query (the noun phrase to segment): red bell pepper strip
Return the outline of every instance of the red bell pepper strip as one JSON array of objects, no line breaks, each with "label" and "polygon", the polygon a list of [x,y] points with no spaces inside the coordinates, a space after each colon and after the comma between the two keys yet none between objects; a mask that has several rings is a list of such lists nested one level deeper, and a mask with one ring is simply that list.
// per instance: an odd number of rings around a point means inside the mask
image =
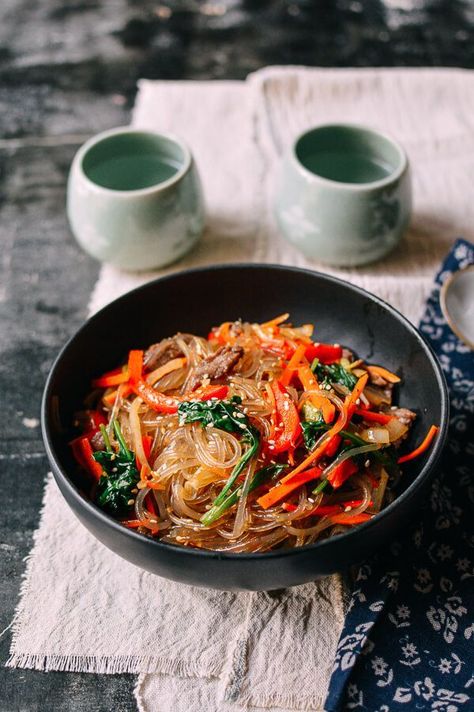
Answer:
[{"label": "red bell pepper strip", "polygon": [[158,516],[158,512],[156,503],[152,492],[149,492],[145,498],[145,502],[146,508],[152,516]]},{"label": "red bell pepper strip", "polygon": [[306,347],[305,355],[310,363],[316,358],[323,364],[330,364],[339,360],[342,356],[343,351],[341,346],[321,343],[314,343],[316,344],[311,344]]},{"label": "red bell pepper strip", "polygon": [[203,401],[209,400],[213,398],[220,399],[224,399],[228,393],[228,386],[224,385],[208,386],[198,390],[190,394],[178,397],[174,396],[168,396],[156,390],[145,381],[141,379],[133,385],[133,391],[139,396],[154,410],[161,413],[173,414],[177,412],[180,403],[189,399],[195,399]]},{"label": "red bell pepper strip", "polygon": [[75,458],[80,465],[82,467],[92,476],[95,481],[98,481],[101,477],[103,473],[102,467],[93,457],[93,451],[89,440],[86,436],[74,439],[70,444]]},{"label": "red bell pepper strip", "polygon": [[370,520],[374,515],[363,512],[352,516],[348,516],[344,513],[336,515],[330,517],[332,523],[336,524],[349,525],[353,525],[363,523]]},{"label": "red bell pepper strip", "polygon": [[274,442],[269,444],[269,448],[274,455],[294,448],[301,433],[301,426],[298,411],[293,401],[287,392],[285,386],[275,380],[270,384],[275,401],[275,430],[273,438]]},{"label": "red bell pepper strip", "polygon": [[[343,513],[346,507],[356,508],[362,503],[362,500],[349,500],[337,504],[329,505],[324,505],[320,504],[315,507],[306,513],[305,516],[311,516],[316,514],[319,516],[329,516]],[[282,509],[289,512],[295,511],[297,509],[297,505],[285,501],[282,505]]]},{"label": "red bell pepper strip", "polygon": [[382,424],[387,424],[395,416],[387,415],[389,414],[380,413],[366,409],[357,408],[354,410],[354,414],[361,416],[365,421],[370,422],[374,422]]},{"label": "red bell pepper strip", "polygon": [[335,469],[331,471],[327,478],[332,487],[336,489],[340,487],[348,478],[358,470],[357,466],[351,458],[349,458],[340,463]]},{"label": "red bell pepper strip", "polygon": [[342,440],[341,435],[335,434],[329,443],[326,449],[325,455],[330,458],[334,456],[338,450]]},{"label": "red bell pepper strip", "polygon": [[[285,498],[295,490],[304,484],[321,476],[322,470],[320,467],[316,466],[298,474],[292,478],[290,482],[280,484],[273,488],[266,494],[260,497],[257,501],[265,510],[281,499]],[[278,490],[278,497],[274,497],[275,490]]]},{"label": "red bell pepper strip", "polygon": [[[148,435],[142,435],[142,443],[145,456],[148,460],[150,455],[152,443],[153,443],[153,438]],[[142,464],[139,459],[137,454],[136,457],[136,461],[137,469],[140,471]]]},{"label": "red bell pepper strip", "polygon": [[131,350],[129,353],[128,366],[129,381],[133,384],[140,380],[142,376],[143,366],[143,350]]}]

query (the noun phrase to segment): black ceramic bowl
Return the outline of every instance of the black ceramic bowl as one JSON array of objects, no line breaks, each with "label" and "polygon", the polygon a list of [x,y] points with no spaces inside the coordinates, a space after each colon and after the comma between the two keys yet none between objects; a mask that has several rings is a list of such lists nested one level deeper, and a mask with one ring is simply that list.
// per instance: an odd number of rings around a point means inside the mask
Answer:
[{"label": "black ceramic bowl", "polygon": [[[223,589],[268,590],[300,584],[345,568],[362,560],[393,537],[397,530],[416,516],[428,481],[440,456],[447,430],[448,400],[446,385],[439,365],[430,348],[415,328],[391,307],[372,295],[347,283],[312,271],[268,265],[233,265],[187,271],[156,280],[121,297],[92,317],[65,346],[54,364],[45,388],[42,410],[43,437],[55,478],[66,500],[79,519],[100,542],[129,561],[153,573],[185,583]],[[347,345],[361,357],[402,374],[399,403],[419,413],[407,447],[418,442],[432,423],[441,425],[440,433],[429,453],[405,466],[400,494],[393,503],[369,522],[325,541],[297,549],[259,554],[224,554],[171,545],[147,538],[123,527],[99,509],[81,493],[81,482],[75,479],[75,467],[68,445],[74,412],[80,407],[92,378],[124,361],[130,348],[140,348],[178,331],[207,334],[212,325],[239,318],[259,322],[289,311],[294,324],[315,323],[315,339]]]}]

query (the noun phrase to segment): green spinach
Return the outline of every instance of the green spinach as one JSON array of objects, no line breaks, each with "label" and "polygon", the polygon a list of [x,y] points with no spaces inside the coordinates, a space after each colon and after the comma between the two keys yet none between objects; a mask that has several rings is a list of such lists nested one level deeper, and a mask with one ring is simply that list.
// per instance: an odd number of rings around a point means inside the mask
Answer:
[{"label": "green spinach", "polygon": [[[226,496],[219,505],[214,504],[210,510],[203,516],[201,520],[204,525],[208,526],[220,518],[225,511],[237,503],[241,493],[241,488],[237,488]],[[284,464],[270,465],[261,469],[254,474],[249,486],[249,493],[269,479],[275,479],[288,466]]]},{"label": "green spinach", "polygon": [[135,488],[139,478],[139,473],[136,466],[135,454],[129,450],[126,444],[118,422],[114,420],[113,425],[114,432],[119,446],[118,453],[113,450],[105,428],[101,425],[101,430],[106,446],[106,450],[94,453],[93,457],[102,467],[103,473],[97,485],[96,502],[101,508],[113,515],[120,516],[128,514],[131,506],[129,502],[134,499],[131,490]]},{"label": "green spinach", "polygon": [[324,387],[333,383],[338,383],[345,386],[351,391],[353,390],[358,380],[357,377],[338,363],[327,365],[320,363],[316,358],[310,367],[317,377],[321,387]]}]

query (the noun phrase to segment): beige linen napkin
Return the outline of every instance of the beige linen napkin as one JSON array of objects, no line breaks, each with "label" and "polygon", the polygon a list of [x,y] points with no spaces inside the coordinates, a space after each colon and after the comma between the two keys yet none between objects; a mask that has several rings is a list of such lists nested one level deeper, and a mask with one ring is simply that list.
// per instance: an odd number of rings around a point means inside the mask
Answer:
[{"label": "beige linen napkin", "polygon": [[[78,523],[62,501],[53,482],[46,487],[44,510],[29,563],[15,622],[10,666],[89,671],[156,673],[140,675],[136,698],[142,711],[207,709],[227,712],[264,707],[280,710],[322,708],[332,660],[343,618],[342,591],[338,576],[277,594],[219,593],[172,584],[127,564],[98,544]],[[412,162],[417,210],[411,230],[401,249],[381,264],[347,272],[330,270],[373,290],[399,307],[414,321],[418,318],[438,257],[459,231],[472,238],[472,207],[468,187],[474,173],[474,146],[472,126],[472,75],[461,71],[341,71],[292,69],[263,70],[247,82],[197,83],[141,82],[133,124],[173,132],[187,139],[201,171],[207,203],[208,225],[203,241],[185,260],[159,274],[200,264],[248,260],[310,265],[277,235],[269,207],[272,179],[282,146],[303,126],[328,119],[358,120],[390,130],[407,146]],[[105,265],[91,300],[91,311],[156,274],[125,274]]]}]

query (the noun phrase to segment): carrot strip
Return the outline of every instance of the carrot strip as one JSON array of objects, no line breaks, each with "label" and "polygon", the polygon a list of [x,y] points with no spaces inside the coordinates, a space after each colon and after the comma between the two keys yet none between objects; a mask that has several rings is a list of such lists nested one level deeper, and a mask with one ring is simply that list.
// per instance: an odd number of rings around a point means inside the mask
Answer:
[{"label": "carrot strip", "polygon": [[142,376],[143,366],[143,350],[132,350],[129,352],[128,367],[129,379],[132,384],[138,382]]},{"label": "carrot strip", "polygon": [[440,427],[432,425],[429,430],[426,436],[419,446],[411,452],[403,456],[398,459],[398,465],[408,461],[414,459],[424,453],[429,447],[434,438],[437,434]]},{"label": "carrot strip", "polygon": [[376,422],[382,424],[386,424],[395,417],[390,415],[367,410],[369,409],[356,408],[354,411],[355,414],[361,416],[365,421],[370,422]]},{"label": "carrot strip", "polygon": [[367,373],[360,377],[355,386],[351,394],[346,396],[345,403],[347,410],[348,421],[352,416],[357,406],[357,401],[360,397],[367,383],[369,377]]},{"label": "carrot strip", "polygon": [[129,376],[128,369],[122,370],[121,368],[120,371],[116,371],[107,373],[96,379],[92,380],[92,386],[95,388],[106,388],[121,385],[119,384],[125,383],[129,380]]},{"label": "carrot strip", "polygon": [[[308,398],[314,407],[321,410],[325,423],[330,423],[334,420],[335,412],[335,407],[328,398],[317,394],[313,394]],[[308,391],[313,390],[318,388],[318,382],[308,364],[302,364],[298,369],[298,376],[305,390]]]},{"label": "carrot strip", "polygon": [[120,523],[128,528],[137,528],[143,525],[143,521],[137,519],[135,520],[121,520]]},{"label": "carrot strip", "polygon": [[302,485],[310,481],[319,478],[322,472],[322,469],[316,466],[294,476],[290,482],[280,484],[273,488],[266,494],[260,497],[257,501],[265,510],[282,499],[288,496],[289,494]]},{"label": "carrot strip", "polygon": [[272,328],[279,325],[280,324],[286,322],[290,315],[289,313],[284,313],[266,322],[261,323],[260,327],[265,328]]},{"label": "carrot strip", "polygon": [[401,379],[395,374],[384,368],[380,366],[365,366],[370,375],[377,375],[383,378],[387,381],[394,384],[399,383]]},{"label": "carrot strip", "polygon": [[118,388],[102,398],[102,399],[105,404],[112,407],[118,395],[120,387],[122,389],[120,393],[121,397],[124,398],[128,397],[132,392],[132,387],[124,383],[119,386],[119,390]]},{"label": "carrot strip", "polygon": [[155,383],[163,377],[168,374],[185,366],[187,359],[184,357],[179,357],[169,361],[163,365],[152,371],[147,375],[146,379],[148,383]]},{"label": "carrot strip", "polygon": [[298,367],[301,361],[304,356],[306,348],[306,344],[300,344],[296,349],[294,353],[291,357],[284,371],[279,380],[282,385],[287,386],[290,382],[294,372]]}]

